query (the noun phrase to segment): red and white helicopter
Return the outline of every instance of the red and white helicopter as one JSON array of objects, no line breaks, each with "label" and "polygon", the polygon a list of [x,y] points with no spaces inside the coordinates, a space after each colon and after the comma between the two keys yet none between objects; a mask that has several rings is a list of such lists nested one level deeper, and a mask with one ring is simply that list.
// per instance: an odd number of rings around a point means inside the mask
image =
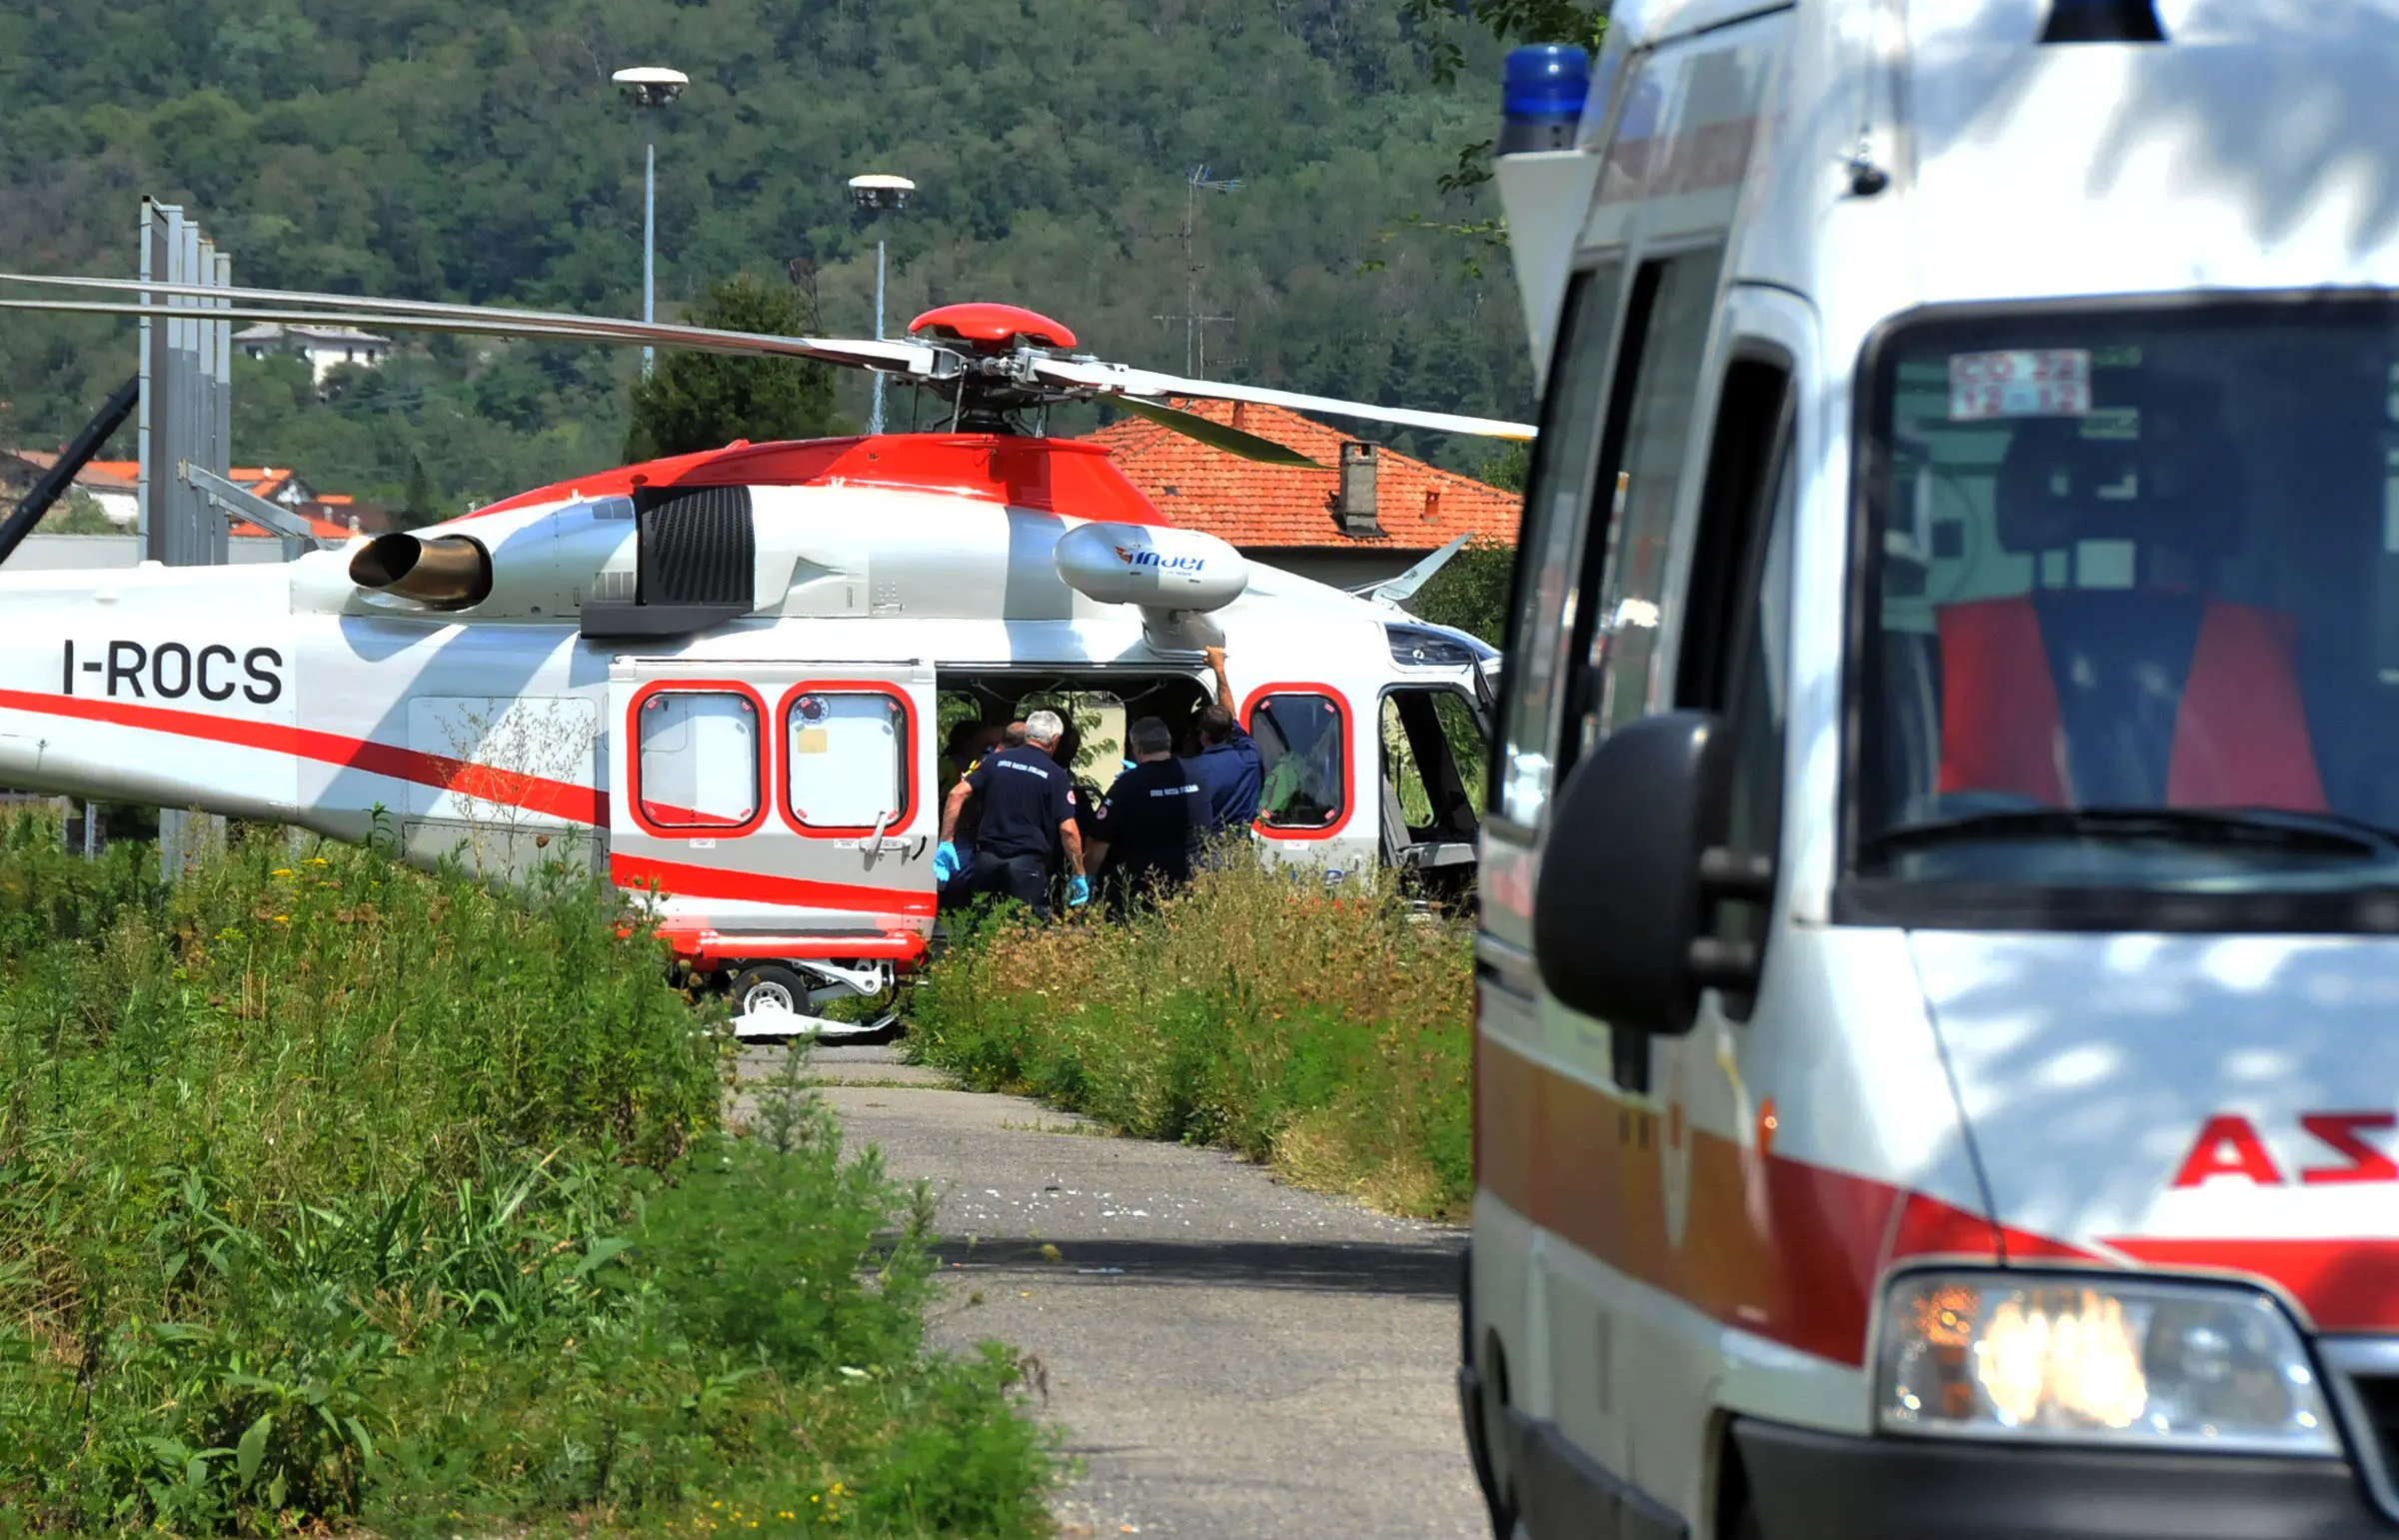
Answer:
[{"label": "red and white helicopter", "polygon": [[[919,316],[906,340],[813,340],[519,310],[144,281],[0,275],[5,283],[67,285],[99,297],[0,300],[0,307],[164,316],[279,321],[787,356],[871,370],[916,389],[933,431],[729,447],[605,472],[527,493],[428,529],[364,538],[283,564],[0,575],[0,784],[276,821],[361,840],[386,816],[406,857],[427,865],[455,853],[512,876],[580,844],[625,888],[657,890],[662,931],[695,976],[735,987],[742,1018],[764,1032],[847,994],[878,997],[925,954],[936,922],[945,715],[1002,724],[1061,696],[1102,714],[1095,744],[1145,714],[1186,722],[1212,694],[1202,649],[1224,645],[1241,686],[1234,708],[1277,772],[1255,830],[1266,857],[1317,861],[1330,881],[1369,863],[1471,870],[1479,764],[1451,746],[1482,732],[1496,659],[1487,646],[1379,603],[1247,561],[1219,539],[1173,527],[1097,446],[1044,435],[1049,407],[1098,399],[1251,460],[1307,465],[1289,449],[1167,404],[1174,398],[1257,403],[1453,433],[1529,440],[1532,427],[1166,376],[1081,355],[1066,326],[1015,306],[962,303]],[[1112,753],[1090,774],[1104,786],[1119,767]]]}]

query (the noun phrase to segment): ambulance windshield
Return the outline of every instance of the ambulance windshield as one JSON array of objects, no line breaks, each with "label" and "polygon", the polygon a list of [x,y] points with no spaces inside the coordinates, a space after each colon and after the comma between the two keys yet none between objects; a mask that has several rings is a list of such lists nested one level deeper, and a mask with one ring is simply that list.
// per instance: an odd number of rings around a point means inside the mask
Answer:
[{"label": "ambulance windshield", "polygon": [[2385,887],[2398,882],[2399,717],[2399,305],[2316,301],[1922,322],[1890,337],[1877,353],[1872,435],[1863,455],[1868,511],[1866,652],[1852,787],[1859,875],[1921,882],[2228,891]]}]

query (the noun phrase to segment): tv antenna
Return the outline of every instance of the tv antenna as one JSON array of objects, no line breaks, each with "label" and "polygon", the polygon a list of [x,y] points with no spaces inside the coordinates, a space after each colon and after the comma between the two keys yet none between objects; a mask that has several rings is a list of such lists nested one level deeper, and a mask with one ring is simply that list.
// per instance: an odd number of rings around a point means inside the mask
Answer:
[{"label": "tv antenna", "polygon": [[1195,249],[1196,214],[1198,198],[1202,191],[1228,194],[1239,190],[1244,185],[1240,179],[1208,179],[1206,165],[1194,166],[1187,176],[1187,210],[1183,233],[1187,272],[1187,302],[1184,314],[1153,316],[1162,322],[1184,321],[1187,334],[1186,373],[1201,372],[1204,368],[1203,324],[1215,322],[1228,323],[1234,319],[1231,315],[1204,315],[1199,311],[1200,268]]}]

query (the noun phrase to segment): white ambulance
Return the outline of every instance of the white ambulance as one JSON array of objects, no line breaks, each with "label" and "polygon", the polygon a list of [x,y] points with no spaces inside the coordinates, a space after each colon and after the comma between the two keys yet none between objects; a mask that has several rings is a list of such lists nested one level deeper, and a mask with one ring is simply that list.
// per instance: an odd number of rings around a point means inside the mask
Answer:
[{"label": "white ambulance", "polygon": [[2331,1537],[2399,1534],[2399,0],[1618,0],[1576,128],[1497,164],[1544,392],[1482,849],[1473,1225],[1459,1380],[1467,1438],[1499,1534],[1537,1537]]}]

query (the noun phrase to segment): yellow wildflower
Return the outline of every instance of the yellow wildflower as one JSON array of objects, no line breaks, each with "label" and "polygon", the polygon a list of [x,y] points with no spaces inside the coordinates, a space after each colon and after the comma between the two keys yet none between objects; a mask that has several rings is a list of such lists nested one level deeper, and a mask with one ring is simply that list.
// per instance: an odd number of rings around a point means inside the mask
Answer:
[{"label": "yellow wildflower", "polygon": [[279,877],[287,877],[296,874],[292,868],[275,868],[270,874]]}]

